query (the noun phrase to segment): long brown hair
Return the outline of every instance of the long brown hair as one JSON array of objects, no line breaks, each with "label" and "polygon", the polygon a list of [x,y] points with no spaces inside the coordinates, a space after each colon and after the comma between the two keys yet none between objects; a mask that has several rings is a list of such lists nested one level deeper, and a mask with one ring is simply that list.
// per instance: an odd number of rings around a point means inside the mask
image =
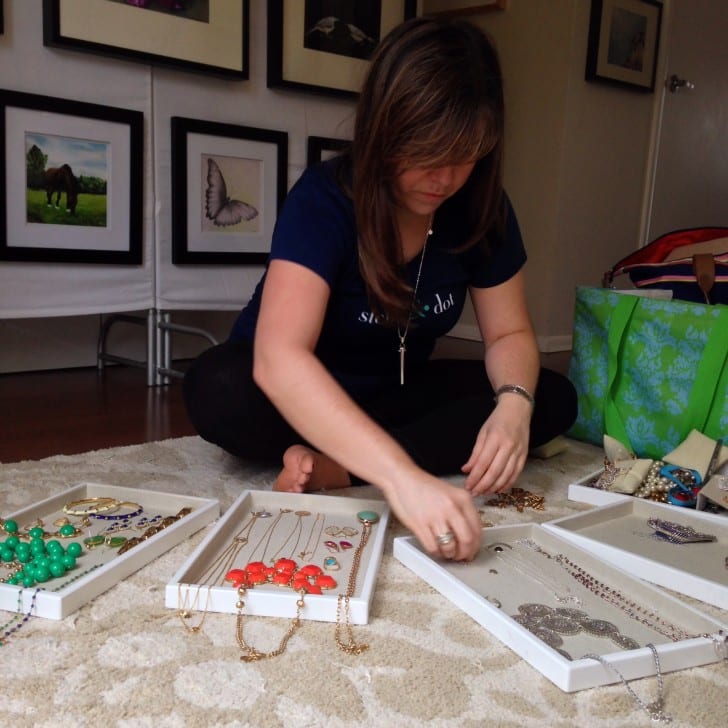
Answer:
[{"label": "long brown hair", "polygon": [[457,193],[464,198],[469,233],[461,250],[477,244],[487,245],[490,233],[496,229],[502,207],[502,170],[504,107],[500,66],[494,46],[480,30],[461,20],[446,21],[416,17],[394,28],[380,43],[374,53],[358,101],[351,151],[353,172],[352,193],[358,230],[360,267],[373,309],[392,324],[405,322],[411,313],[412,289],[402,278],[402,247],[397,223],[393,184],[401,168],[433,168],[475,161],[475,166],[465,186]]}]

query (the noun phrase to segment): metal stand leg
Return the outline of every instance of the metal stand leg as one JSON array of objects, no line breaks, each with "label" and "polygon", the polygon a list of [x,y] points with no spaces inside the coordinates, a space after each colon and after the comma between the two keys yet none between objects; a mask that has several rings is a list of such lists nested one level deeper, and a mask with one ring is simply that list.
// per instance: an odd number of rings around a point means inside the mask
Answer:
[{"label": "metal stand leg", "polygon": [[159,317],[157,321],[157,374],[161,384],[168,384],[171,377],[180,379],[184,377],[184,372],[172,368],[172,354],[171,337],[172,333],[180,333],[205,338],[212,345],[218,344],[217,340],[208,332],[201,328],[172,323],[170,312],[159,312]]},{"label": "metal stand leg", "polygon": [[[97,369],[103,370],[105,363],[113,363],[147,369],[147,386],[153,386],[156,382],[155,362],[156,358],[155,343],[153,334],[156,320],[156,309],[148,309],[146,318],[128,314],[114,314],[102,319],[97,344]],[[112,326],[120,322],[147,327],[146,360],[137,360],[109,353],[106,348],[108,334]]]}]

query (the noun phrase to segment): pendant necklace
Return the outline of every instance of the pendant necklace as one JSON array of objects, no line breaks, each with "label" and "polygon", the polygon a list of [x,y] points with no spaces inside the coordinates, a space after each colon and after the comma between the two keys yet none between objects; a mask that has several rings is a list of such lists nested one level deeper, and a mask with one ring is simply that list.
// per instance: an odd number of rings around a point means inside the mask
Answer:
[{"label": "pendant necklace", "polygon": [[400,379],[400,386],[404,385],[405,360],[406,346],[406,338],[408,333],[412,312],[416,304],[417,292],[422,271],[425,254],[429,237],[433,234],[432,225],[433,217],[431,216],[429,220],[419,263],[408,319],[403,333],[398,325],[397,332],[399,340]]}]

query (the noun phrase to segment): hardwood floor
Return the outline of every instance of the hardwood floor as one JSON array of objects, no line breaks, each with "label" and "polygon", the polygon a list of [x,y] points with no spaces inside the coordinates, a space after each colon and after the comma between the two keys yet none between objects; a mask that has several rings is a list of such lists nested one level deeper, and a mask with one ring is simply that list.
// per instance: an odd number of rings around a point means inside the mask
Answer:
[{"label": "hardwood floor", "polygon": [[29,459],[34,460],[57,454],[74,454],[91,450],[195,434],[183,404],[181,383],[177,381],[162,387],[146,387],[146,371],[132,367],[110,366],[99,372],[96,368],[0,375],[0,462],[14,462]]},{"label": "hardwood floor", "polygon": [[[124,366],[108,366],[102,371],[93,368],[0,375],[0,463],[39,459],[58,454],[75,454],[91,450],[195,434],[183,404],[181,383],[177,379],[167,386],[147,387],[145,370]],[[480,357],[480,347],[471,342],[450,338],[437,352],[443,356]],[[544,365],[565,373],[568,366],[569,352],[542,355]],[[183,369],[184,363],[175,366]]]}]

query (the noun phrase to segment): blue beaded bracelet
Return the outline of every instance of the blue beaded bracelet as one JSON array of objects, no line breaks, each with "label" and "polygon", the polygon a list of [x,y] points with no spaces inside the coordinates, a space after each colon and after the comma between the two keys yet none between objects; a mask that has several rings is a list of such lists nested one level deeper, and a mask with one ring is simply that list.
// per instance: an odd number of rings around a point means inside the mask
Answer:
[{"label": "blue beaded bracelet", "polygon": [[121,520],[128,520],[140,515],[143,511],[143,507],[137,503],[131,502],[119,502],[118,508],[129,507],[137,509],[132,512],[120,514],[115,512],[111,514],[101,513],[95,513],[89,514],[91,518],[102,520],[116,521]]}]

